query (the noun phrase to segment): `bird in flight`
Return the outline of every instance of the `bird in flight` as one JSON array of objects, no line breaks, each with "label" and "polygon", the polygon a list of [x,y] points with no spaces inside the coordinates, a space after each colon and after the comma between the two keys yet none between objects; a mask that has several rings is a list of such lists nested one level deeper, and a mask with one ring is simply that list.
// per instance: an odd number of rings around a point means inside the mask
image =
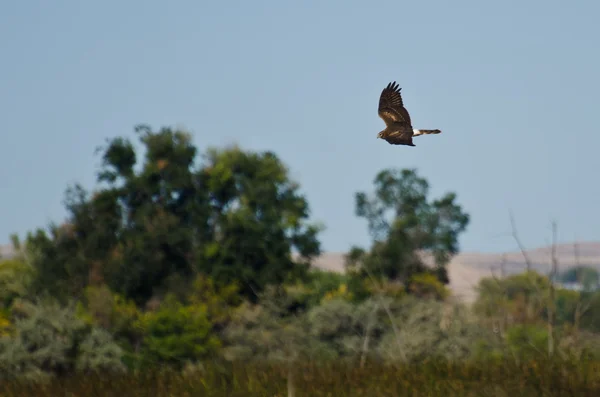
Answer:
[{"label": "bird in flight", "polygon": [[438,129],[429,130],[427,129],[413,129],[409,113],[404,106],[400,91],[399,85],[395,82],[389,83],[383,90],[380,97],[378,111],[378,115],[382,118],[386,125],[385,129],[378,133],[377,137],[386,140],[389,144],[400,145],[414,146],[412,138],[417,136],[429,134],[438,134],[442,132]]}]

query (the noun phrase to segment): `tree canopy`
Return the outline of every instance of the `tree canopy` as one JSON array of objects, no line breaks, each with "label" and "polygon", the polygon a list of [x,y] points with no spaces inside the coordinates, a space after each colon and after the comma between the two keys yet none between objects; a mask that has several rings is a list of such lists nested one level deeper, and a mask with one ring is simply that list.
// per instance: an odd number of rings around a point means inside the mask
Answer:
[{"label": "tree canopy", "polygon": [[[441,282],[448,283],[446,266],[459,249],[458,238],[469,224],[469,217],[457,203],[455,193],[448,193],[438,199],[429,200],[429,183],[413,169],[387,169],[378,173],[374,180],[374,191],[371,195],[364,192],[356,192],[356,215],[367,220],[369,231],[373,239],[373,244],[369,252],[355,246],[348,255],[348,266],[362,273],[372,273],[410,285],[413,275],[432,270]],[[428,256],[432,258],[428,265]]]},{"label": "tree canopy", "polygon": [[111,289],[140,304],[164,290],[169,282],[201,272],[224,284],[236,282],[245,296],[255,298],[267,285],[302,276],[310,259],[321,252],[318,238],[319,227],[309,222],[309,207],[297,184],[289,179],[287,168],[273,152],[245,152],[236,147],[206,150],[203,161],[198,161],[198,151],[187,132],[166,128],[154,132],[147,126],[142,125],[135,128],[144,152],[143,158],[128,139],[120,137],[109,140],[101,150],[103,163],[98,175],[99,188],[90,194],[78,184],[67,191],[66,205],[69,215],[67,222],[59,226],[53,225],[48,235],[43,229],[29,236],[29,240],[41,254],[36,262],[40,282],[37,287],[53,294],[79,295],[87,285],[108,284]]}]

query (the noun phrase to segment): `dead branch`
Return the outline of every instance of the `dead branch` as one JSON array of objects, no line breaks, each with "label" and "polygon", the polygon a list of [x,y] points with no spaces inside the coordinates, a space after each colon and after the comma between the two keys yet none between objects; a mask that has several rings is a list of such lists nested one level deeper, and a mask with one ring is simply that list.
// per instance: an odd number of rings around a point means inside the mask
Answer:
[{"label": "dead branch", "polygon": [[383,297],[383,288],[379,286],[379,285],[368,268],[366,266],[365,269],[369,277],[373,283],[378,292],[377,294],[384,309],[390,320],[399,351],[403,361],[406,361],[406,355],[402,346],[400,342],[401,338],[394,319],[388,304]]},{"label": "dead branch", "polygon": [[509,215],[511,224],[512,234],[513,239],[514,239],[518,246],[523,256],[526,263],[527,270],[530,271],[532,268],[532,263],[529,258],[524,246],[523,245],[518,235],[516,224],[514,218],[512,211],[509,210]]},{"label": "dead branch", "polygon": [[[512,235],[517,244],[526,263],[526,267],[528,272],[532,270],[532,263],[526,251],[526,250],[519,237],[517,228],[512,211],[509,209],[509,214],[511,225],[511,229]],[[528,296],[526,296],[526,319],[529,320],[532,315],[532,305],[530,304],[530,300]],[[534,287],[539,295],[540,291],[541,292],[536,284],[534,283]]]},{"label": "dead branch", "polygon": [[[592,301],[589,299],[585,305],[583,303],[583,295],[581,290],[579,294],[575,312],[574,315],[574,324],[575,338],[578,338],[580,326],[581,318],[589,309],[591,305]],[[575,262],[575,266],[577,274],[577,282],[581,285],[583,285],[581,274],[581,268],[579,248],[577,241],[575,241],[573,246],[574,250]]]},{"label": "dead branch", "polygon": [[554,320],[555,288],[554,283],[558,269],[558,261],[556,253],[557,237],[557,226],[555,221],[552,221],[552,240],[551,259],[550,286],[550,291],[547,309],[548,313],[547,326],[548,324],[548,352],[549,356],[553,356],[555,343],[554,340]]},{"label": "dead branch", "polygon": [[369,314],[366,327],[362,348],[360,362],[360,368],[363,368],[366,361],[366,358],[368,354],[369,346],[371,331],[375,322],[375,318],[378,310],[379,310],[379,306],[375,305],[373,309]]}]

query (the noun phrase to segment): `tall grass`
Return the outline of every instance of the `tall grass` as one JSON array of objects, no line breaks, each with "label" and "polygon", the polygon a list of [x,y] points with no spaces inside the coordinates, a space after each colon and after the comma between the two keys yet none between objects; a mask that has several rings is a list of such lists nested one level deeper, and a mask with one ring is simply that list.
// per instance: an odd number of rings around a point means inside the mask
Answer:
[{"label": "tall grass", "polygon": [[[511,396],[600,396],[600,362],[545,362],[535,361],[517,365],[514,361],[478,363],[451,363],[439,361],[416,365],[389,366],[370,362],[364,368],[336,363],[321,364],[313,363],[296,364],[293,369],[295,397],[306,396],[362,396]],[[4,397],[107,396],[208,396],[250,397],[255,396],[287,396],[287,371],[286,366],[264,365],[245,365],[241,363],[227,364],[206,364],[198,369],[178,372],[172,370],[148,371],[123,375],[106,375],[101,373],[66,376],[43,383],[4,382],[0,384],[0,396]]]}]

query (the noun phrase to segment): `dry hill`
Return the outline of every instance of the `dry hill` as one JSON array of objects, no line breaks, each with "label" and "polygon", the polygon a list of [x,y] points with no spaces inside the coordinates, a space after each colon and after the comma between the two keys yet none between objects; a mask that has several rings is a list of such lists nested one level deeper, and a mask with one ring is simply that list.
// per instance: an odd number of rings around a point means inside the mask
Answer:
[{"label": "dry hill", "polygon": [[[450,287],[455,296],[466,302],[472,302],[476,295],[475,288],[481,278],[490,276],[493,269],[496,275],[500,275],[500,266],[503,262],[506,275],[522,272],[526,269],[526,262],[521,252],[511,252],[504,254],[473,253],[465,252],[455,256],[449,265],[448,270],[450,281]],[[576,245],[572,243],[556,245],[556,250],[560,272],[578,264],[593,267],[600,270],[600,242],[581,242]],[[533,269],[541,273],[548,273],[550,269],[551,247],[544,247],[530,250],[526,252]],[[344,272],[344,253],[325,253],[315,260],[313,265],[318,268],[326,270],[340,272]],[[578,256],[574,255],[577,250]]]}]

